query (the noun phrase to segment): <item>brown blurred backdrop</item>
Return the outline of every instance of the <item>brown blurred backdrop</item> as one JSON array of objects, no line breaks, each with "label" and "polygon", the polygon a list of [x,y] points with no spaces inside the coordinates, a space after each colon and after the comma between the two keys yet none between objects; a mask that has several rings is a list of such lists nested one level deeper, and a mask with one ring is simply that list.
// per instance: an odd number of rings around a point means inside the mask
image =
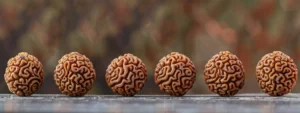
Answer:
[{"label": "brown blurred backdrop", "polygon": [[[255,67],[260,58],[265,54],[276,50],[280,50],[289,55],[294,59],[300,68],[300,0],[0,0],[0,73],[4,74],[8,59],[15,56],[18,52],[25,51],[37,57],[43,64],[46,75],[44,84],[38,93],[60,93],[55,84],[53,78],[53,73],[58,60],[65,54],[75,51],[80,52],[90,58],[96,69],[97,79],[93,88],[90,94],[113,94],[105,81],[105,71],[112,59],[126,53],[131,53],[141,58],[146,65],[148,70],[148,80],[144,88],[139,94],[163,94],[155,84],[153,80],[153,71],[158,61],[164,56],[174,51],[182,53],[190,57],[196,66],[197,72],[197,80],[189,94],[203,94],[210,93],[205,84],[203,78],[203,74],[204,66],[212,56],[222,50],[228,50],[237,55],[243,63],[246,71],[246,83],[240,93],[257,93],[261,91],[257,84],[255,77]],[[0,93],[9,93],[3,77],[0,80]],[[293,91],[294,92],[300,92],[300,82]]]}]

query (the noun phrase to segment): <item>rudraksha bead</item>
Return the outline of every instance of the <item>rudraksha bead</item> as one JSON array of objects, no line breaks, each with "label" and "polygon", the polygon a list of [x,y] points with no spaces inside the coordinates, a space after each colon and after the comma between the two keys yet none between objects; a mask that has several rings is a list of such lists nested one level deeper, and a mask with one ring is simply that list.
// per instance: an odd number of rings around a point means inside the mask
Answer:
[{"label": "rudraksha bead", "polygon": [[88,92],[93,86],[94,82],[96,78],[96,74],[92,63],[86,56],[81,54],[77,52],[72,52],[69,54],[67,54],[62,57],[58,62],[58,64],[54,72],[54,79],[56,84],[61,92],[69,96],[83,96],[88,93]]},{"label": "rudraksha bead", "polygon": [[159,87],[162,91],[172,96],[182,96],[186,94],[193,86],[194,83],[196,79],[196,74],[195,67],[193,63],[189,58],[184,55],[177,52],[171,52],[173,53],[169,54],[161,59],[157,65],[155,71],[154,78],[155,82]]},{"label": "rudraksha bead", "polygon": [[236,94],[244,85],[245,77],[245,72],[242,63],[238,58],[237,56],[232,54],[228,51],[222,51],[218,54],[214,55],[208,62],[205,66],[204,74],[204,78],[209,90],[221,96],[232,96]]},{"label": "rudraksha bead", "polygon": [[260,87],[263,91],[271,96],[280,96],[284,95],[288,93],[295,87],[298,76],[297,66],[296,65],[293,60],[287,55],[282,52],[278,51],[274,51],[273,53],[266,54],[258,63],[256,67],[256,78]]},{"label": "rudraksha bead", "polygon": [[43,67],[40,61],[35,57],[25,52],[21,52],[16,56],[12,58],[8,61],[7,66],[4,77],[10,91],[15,94],[19,96],[29,96],[38,91],[43,83],[44,79],[44,72]]},{"label": "rudraksha bead", "polygon": [[141,90],[147,80],[147,72],[146,67],[142,61],[137,57],[131,54],[126,54],[123,56],[118,56],[120,57],[114,59],[108,67],[106,71],[106,81],[109,87],[111,87],[112,91],[123,96],[133,96]]}]

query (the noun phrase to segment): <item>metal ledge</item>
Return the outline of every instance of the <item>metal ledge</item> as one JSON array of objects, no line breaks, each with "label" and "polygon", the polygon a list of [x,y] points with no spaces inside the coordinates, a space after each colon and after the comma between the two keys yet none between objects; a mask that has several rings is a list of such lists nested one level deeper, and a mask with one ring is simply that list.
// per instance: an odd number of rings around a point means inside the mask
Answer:
[{"label": "metal ledge", "polygon": [[300,112],[300,94],[290,94],[280,97],[271,97],[265,94],[240,94],[233,97],[220,97],[216,95],[188,95],[181,97],[173,97],[165,95],[139,95],[132,97],[125,97],[114,95],[89,95],[82,97],[70,97],[59,94],[36,94],[30,97],[19,97],[12,94],[0,94],[0,112],[71,112],[81,112],[79,113],[88,112],[105,112],[105,113],[109,112],[113,113],[118,112],[126,113],[147,112],[178,113],[208,113],[251,113],[256,112],[260,113],[273,112],[277,113],[288,112]]}]

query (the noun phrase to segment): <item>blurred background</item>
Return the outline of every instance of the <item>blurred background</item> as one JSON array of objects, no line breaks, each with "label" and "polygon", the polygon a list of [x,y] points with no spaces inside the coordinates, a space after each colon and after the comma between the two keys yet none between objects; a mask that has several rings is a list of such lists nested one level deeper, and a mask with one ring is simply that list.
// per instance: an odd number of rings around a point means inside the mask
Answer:
[{"label": "blurred background", "polygon": [[[153,75],[155,67],[159,60],[164,56],[172,52],[179,52],[184,54],[190,58],[195,64],[197,72],[197,79],[193,88],[187,93],[192,94],[205,94],[210,93],[203,79],[203,74],[204,66],[211,57],[223,50],[228,50],[237,55],[244,65],[246,72],[246,82],[244,88],[238,93],[260,93],[261,91],[256,81],[255,74],[255,66],[262,56],[275,50],[280,50],[292,57],[300,68],[300,0],[0,0],[0,73],[4,74],[9,58],[14,57],[18,52],[24,51],[36,56],[43,64],[46,78],[43,85],[38,93],[46,94],[60,93],[53,80],[53,72],[58,61],[63,55],[75,51],[79,52],[90,58],[94,65],[97,76],[95,84],[89,94],[113,94],[105,81],[105,71],[110,62],[115,58],[126,53],[131,53],[141,58],[147,67],[148,73],[148,80],[143,89],[139,94],[163,94],[155,84],[153,80]],[[0,80],[0,93],[9,93],[8,89],[3,77]],[[298,83],[292,92],[300,92],[300,84]]]}]

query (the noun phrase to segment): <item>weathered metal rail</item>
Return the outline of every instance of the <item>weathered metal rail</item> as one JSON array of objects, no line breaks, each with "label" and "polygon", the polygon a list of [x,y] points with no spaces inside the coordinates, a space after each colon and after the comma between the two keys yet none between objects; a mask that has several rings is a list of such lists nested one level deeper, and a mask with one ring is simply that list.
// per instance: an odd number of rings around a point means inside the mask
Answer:
[{"label": "weathered metal rail", "polygon": [[89,95],[82,97],[68,97],[63,95],[57,94],[36,94],[30,97],[20,97],[10,94],[0,94],[0,112],[71,112],[81,112],[79,113],[88,112],[105,112],[105,113],[109,112],[113,113],[120,112],[125,113],[148,112],[171,113],[215,113],[251,113],[255,112],[262,113],[269,113],[273,112],[277,113],[290,112],[300,112],[300,94],[289,94],[285,96],[281,97],[271,97],[265,94],[243,94],[237,95],[233,97],[220,97],[216,95],[188,95],[181,97],[172,97],[164,95],[139,95],[132,97],[125,97],[113,95]]}]

